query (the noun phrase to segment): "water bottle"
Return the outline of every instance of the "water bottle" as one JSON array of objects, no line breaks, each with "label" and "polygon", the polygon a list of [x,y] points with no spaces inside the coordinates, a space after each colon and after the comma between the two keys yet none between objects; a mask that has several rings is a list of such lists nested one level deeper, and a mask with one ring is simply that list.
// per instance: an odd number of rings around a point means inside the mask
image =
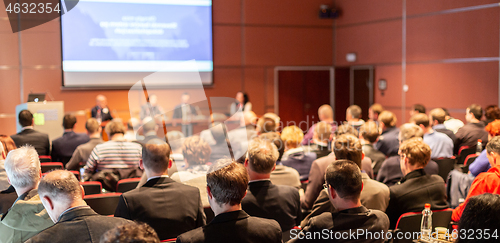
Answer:
[{"label": "water bottle", "polygon": [[427,203],[425,206],[424,210],[422,212],[421,231],[421,238],[424,240],[430,240],[430,235],[432,231],[432,216],[431,205]]},{"label": "water bottle", "polygon": [[482,151],[482,140],[480,139],[478,139],[476,149],[476,155],[480,155]]}]

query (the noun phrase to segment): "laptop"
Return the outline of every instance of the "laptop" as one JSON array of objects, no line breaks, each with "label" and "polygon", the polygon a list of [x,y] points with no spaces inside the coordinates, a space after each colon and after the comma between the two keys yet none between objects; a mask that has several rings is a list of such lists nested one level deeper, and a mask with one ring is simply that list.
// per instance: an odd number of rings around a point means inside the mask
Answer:
[{"label": "laptop", "polygon": [[43,93],[32,93],[28,95],[28,102],[41,102],[45,101],[45,95],[47,94]]}]

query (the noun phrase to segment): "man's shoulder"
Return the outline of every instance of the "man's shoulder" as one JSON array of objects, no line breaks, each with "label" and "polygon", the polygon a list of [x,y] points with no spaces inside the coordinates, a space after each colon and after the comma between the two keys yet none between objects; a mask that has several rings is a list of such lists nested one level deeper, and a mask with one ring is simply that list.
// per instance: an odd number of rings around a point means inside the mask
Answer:
[{"label": "man's shoulder", "polygon": [[140,196],[146,193],[153,193],[159,191],[173,191],[180,192],[187,197],[191,197],[196,194],[197,196],[199,193],[199,188],[195,187],[178,182],[174,181],[172,181],[167,184],[161,184],[157,185],[149,186],[144,185],[140,187],[129,191],[122,194],[123,197],[142,197]]}]

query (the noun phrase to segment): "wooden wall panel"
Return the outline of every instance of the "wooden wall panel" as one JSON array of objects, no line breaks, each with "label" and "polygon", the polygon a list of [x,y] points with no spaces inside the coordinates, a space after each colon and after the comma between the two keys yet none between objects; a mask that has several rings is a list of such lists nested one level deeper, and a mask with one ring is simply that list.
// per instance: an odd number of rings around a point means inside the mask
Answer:
[{"label": "wooden wall panel", "polygon": [[341,15],[336,21],[336,25],[346,25],[360,23],[371,22],[385,19],[389,19],[398,18],[402,16],[402,1],[400,0],[357,0],[334,0],[334,6],[341,10]]},{"label": "wooden wall panel", "polygon": [[[18,39],[18,35],[11,32],[10,28],[6,31],[1,31],[0,34],[0,46],[2,47],[0,53],[0,65],[18,66],[19,64],[19,58]],[[1,21],[0,23],[5,23],[1,25],[0,26],[6,26],[7,21]]]},{"label": "wooden wall panel", "polygon": [[239,24],[241,21],[241,0],[213,0],[213,22],[215,25],[220,24]]},{"label": "wooden wall panel", "polygon": [[241,53],[242,44],[241,33],[241,27],[237,26],[214,26],[213,30],[214,34],[214,65],[226,66],[230,65],[234,65],[238,66],[242,64]]},{"label": "wooden wall panel", "polygon": [[245,68],[244,73],[245,77],[244,78],[244,86],[243,90],[248,93],[251,104],[252,102],[253,111],[257,114],[265,114],[265,106],[268,101],[266,95],[265,88],[266,90],[265,77],[265,72],[264,68]]},{"label": "wooden wall panel", "polygon": [[469,7],[481,5],[494,3],[498,3],[498,0],[473,0],[475,1],[467,0],[455,0],[451,1],[443,0],[406,0],[407,11],[407,15],[414,15],[435,12],[459,8]]}]

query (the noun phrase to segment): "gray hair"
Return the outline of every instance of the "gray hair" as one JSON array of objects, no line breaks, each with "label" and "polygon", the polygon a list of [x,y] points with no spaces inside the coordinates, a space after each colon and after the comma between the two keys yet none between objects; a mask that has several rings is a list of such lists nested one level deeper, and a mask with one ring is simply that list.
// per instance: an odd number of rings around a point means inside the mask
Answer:
[{"label": "gray hair", "polygon": [[271,173],[273,167],[274,167],[277,160],[279,156],[278,150],[275,144],[268,140],[264,139],[256,138],[249,143],[248,148],[248,159],[250,167],[255,172],[264,174]]},{"label": "gray hair", "polygon": [[45,177],[41,179],[38,189],[38,192],[41,197],[45,196],[49,196],[53,200],[63,200],[69,203],[73,202],[76,199],[82,199],[82,190],[78,181],[75,175],[69,171],[63,170],[56,170],[48,173]]},{"label": "gray hair", "polygon": [[10,151],[7,156],[4,163],[6,172],[12,186],[17,189],[20,188],[34,188],[38,183],[40,179],[40,172],[41,170],[39,158],[37,153],[33,146],[27,145],[14,150]]}]

